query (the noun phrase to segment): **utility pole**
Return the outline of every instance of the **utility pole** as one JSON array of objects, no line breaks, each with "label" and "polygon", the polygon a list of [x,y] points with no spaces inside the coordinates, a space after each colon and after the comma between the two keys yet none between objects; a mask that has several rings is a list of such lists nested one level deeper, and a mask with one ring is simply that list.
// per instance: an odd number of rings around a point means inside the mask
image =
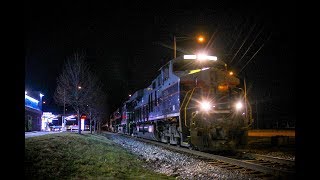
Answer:
[{"label": "utility pole", "polygon": [[[246,84],[245,75],[244,78],[244,92],[245,106],[245,113],[247,114],[245,114],[248,120],[248,117],[250,122],[250,115],[248,114],[247,103],[248,105],[247,100],[247,95]],[[249,121],[248,123],[250,123]]]},{"label": "utility pole", "polygon": [[63,113],[62,125],[62,129],[65,130],[65,87],[64,90],[64,100]]},{"label": "utility pole", "polygon": [[65,117],[65,87],[64,90],[64,109],[63,114]]},{"label": "utility pole", "polygon": [[89,106],[90,110],[90,134],[92,134],[92,117],[91,108]]},{"label": "utility pole", "polygon": [[176,38],[174,34],[173,38],[174,44],[174,58],[176,58]]},{"label": "utility pole", "polygon": [[258,101],[256,99],[256,115],[257,125],[257,129],[259,129],[258,118]]}]

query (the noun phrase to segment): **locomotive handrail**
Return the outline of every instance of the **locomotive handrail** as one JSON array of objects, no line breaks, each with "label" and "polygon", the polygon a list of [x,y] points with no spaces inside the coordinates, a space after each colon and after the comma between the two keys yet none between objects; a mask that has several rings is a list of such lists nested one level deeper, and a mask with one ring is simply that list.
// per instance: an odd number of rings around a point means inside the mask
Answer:
[{"label": "locomotive handrail", "polygon": [[[181,110],[186,99],[188,95],[191,91],[190,89],[189,92],[188,90],[184,98],[179,111],[181,111]],[[184,119],[185,123],[185,126],[188,127],[186,124],[186,114]]]},{"label": "locomotive handrail", "polygon": [[184,103],[187,96],[190,92],[192,90],[187,91],[187,92],[181,104],[180,110],[180,112],[182,108]]},{"label": "locomotive handrail", "polygon": [[184,115],[185,119],[184,117],[185,125],[187,127],[188,127],[186,123],[186,110],[191,98],[194,91],[197,87],[194,87],[192,90],[188,100],[184,108]]}]

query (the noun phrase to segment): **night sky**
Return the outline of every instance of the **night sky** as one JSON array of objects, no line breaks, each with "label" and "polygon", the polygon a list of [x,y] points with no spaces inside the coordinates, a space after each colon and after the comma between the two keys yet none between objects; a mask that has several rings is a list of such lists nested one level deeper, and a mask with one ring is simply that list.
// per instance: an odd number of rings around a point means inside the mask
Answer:
[{"label": "night sky", "polygon": [[[157,74],[157,70],[166,62],[173,57],[173,50],[159,45],[160,43],[172,46],[173,42],[172,35],[193,37],[201,33],[205,35],[209,43],[205,45],[211,54],[228,63],[230,68],[241,77],[245,77],[248,85],[250,100],[258,106],[259,113],[267,112],[273,116],[269,119],[286,119],[295,120],[295,75],[296,71],[294,46],[295,42],[295,4],[285,2],[281,4],[270,1],[256,2],[248,4],[230,4],[216,3],[204,4],[195,6],[191,1],[177,1],[177,3],[165,3],[165,1],[159,1],[147,3],[143,1],[136,1],[128,3],[111,4],[108,0],[103,4],[99,4],[92,1],[53,1],[49,3],[41,4],[30,1],[25,6],[25,89],[42,91],[45,95],[46,105],[46,110],[63,109],[56,106],[52,97],[56,87],[56,79],[61,72],[65,59],[75,51],[87,53],[88,61],[103,83],[108,98],[109,110],[113,111],[131,94],[137,90],[146,87]],[[192,40],[188,41],[177,41],[177,47],[192,52],[201,46]],[[182,51],[177,54],[182,55]]]}]

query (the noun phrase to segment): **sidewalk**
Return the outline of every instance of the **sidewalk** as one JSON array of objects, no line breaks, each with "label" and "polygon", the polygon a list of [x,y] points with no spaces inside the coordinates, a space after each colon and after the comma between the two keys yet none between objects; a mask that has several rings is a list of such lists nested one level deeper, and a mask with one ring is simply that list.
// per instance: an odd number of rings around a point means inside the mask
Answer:
[{"label": "sidewalk", "polygon": [[60,131],[32,131],[30,132],[25,132],[25,138],[33,137],[38,136],[45,135],[46,134],[61,133]]},{"label": "sidewalk", "polygon": [[[32,131],[30,132],[25,132],[25,138],[33,137],[38,136],[44,135],[46,134],[61,133],[65,132],[74,133],[78,133],[78,131],[71,131],[73,132],[69,131]],[[81,131],[82,134],[88,134],[91,132],[89,131]]]}]

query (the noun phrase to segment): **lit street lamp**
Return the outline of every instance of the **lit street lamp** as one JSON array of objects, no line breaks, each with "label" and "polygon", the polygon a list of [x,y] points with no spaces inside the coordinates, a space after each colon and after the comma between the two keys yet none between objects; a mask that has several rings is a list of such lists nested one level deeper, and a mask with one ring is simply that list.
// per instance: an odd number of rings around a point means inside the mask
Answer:
[{"label": "lit street lamp", "polygon": [[[176,42],[178,39],[183,40],[189,40],[196,39],[193,37],[178,37],[174,36],[173,39],[174,43],[173,41],[174,45],[173,43],[174,48],[173,46],[174,50],[174,58],[176,58]],[[201,35],[196,38],[197,40],[199,43],[203,43],[205,42],[205,38]]]}]

